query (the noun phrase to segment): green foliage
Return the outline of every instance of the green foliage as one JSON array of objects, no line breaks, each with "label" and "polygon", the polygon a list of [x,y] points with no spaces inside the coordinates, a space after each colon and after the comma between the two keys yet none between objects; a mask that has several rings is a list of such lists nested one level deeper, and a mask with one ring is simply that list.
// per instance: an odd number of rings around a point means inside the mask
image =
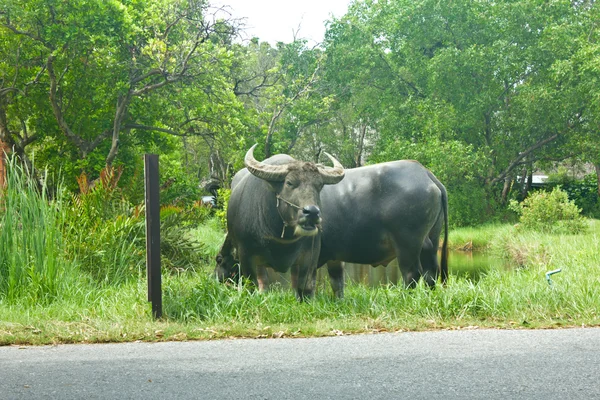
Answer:
[{"label": "green foliage", "polygon": [[[35,152],[42,165],[61,171],[69,183],[83,171],[95,177],[107,163],[112,165],[118,143],[118,154],[113,165],[125,164],[125,177],[129,180],[142,153],[154,143],[163,155],[172,150],[162,146],[166,137],[173,136],[181,143],[184,136],[203,137],[204,146],[219,143],[225,148],[246,131],[246,113],[233,91],[230,76],[233,60],[231,40],[235,32],[231,21],[212,19],[207,1],[166,0],[157,2],[144,0],[133,1],[76,0],[66,3],[41,0],[14,0],[0,4],[0,76],[12,78],[0,80],[0,105],[6,117],[1,118],[3,140],[11,146],[15,144],[19,152]],[[173,201],[184,195],[193,195],[198,187],[178,178],[173,188]]]},{"label": "green foliage", "polygon": [[[353,130],[360,123],[366,124],[367,140],[373,148],[369,162],[405,158],[395,150],[408,144],[431,146],[435,140],[448,145],[436,157],[447,162],[446,175],[434,165],[436,159],[420,153],[416,159],[433,170],[447,186],[452,198],[462,200],[452,209],[467,213],[453,218],[460,224],[478,222],[478,218],[487,219],[503,209],[495,204],[501,193],[504,178],[515,174],[521,164],[549,158],[559,160],[573,153],[581,154],[590,162],[598,155],[597,142],[598,98],[599,29],[595,23],[600,11],[599,3],[582,5],[565,0],[549,2],[530,0],[490,2],[419,0],[391,0],[383,2],[354,2],[346,15],[331,23],[326,35],[326,84],[334,94],[338,109],[353,110],[346,118],[344,129]],[[477,212],[468,213],[473,188],[483,188],[473,193]],[[467,173],[459,164],[460,159],[473,167]],[[470,183],[454,185],[459,179]]]},{"label": "green foliage", "polygon": [[[79,179],[81,194],[73,196],[64,231],[68,238],[68,256],[79,263],[81,269],[91,275],[97,282],[117,284],[142,276],[145,270],[145,220],[142,207],[135,207],[125,199],[118,185],[120,174],[116,169],[108,167],[101,172],[101,177],[96,184],[90,187],[84,174]],[[211,214],[211,209],[196,203],[186,207],[168,206],[161,207],[161,262],[164,269],[170,271],[195,268],[202,262],[201,245],[188,234],[189,230],[206,220]]]},{"label": "green foliage", "polygon": [[216,256],[222,245],[224,240],[225,230],[220,219],[216,217],[214,217],[204,221],[203,223],[191,229],[188,234],[199,244],[199,253],[203,263],[212,267]]},{"label": "green foliage", "polygon": [[451,227],[469,226],[473,226],[490,221],[494,218],[497,208],[493,199],[489,199],[484,187],[476,182],[469,182],[467,181],[447,186],[448,193],[449,213],[449,223]]},{"label": "green foliage", "polygon": [[568,197],[566,192],[557,187],[550,192],[538,191],[533,193],[521,203],[512,200],[509,207],[520,216],[520,225],[525,229],[551,233],[569,233],[573,234],[584,232],[587,228],[587,222],[580,214],[581,210]]},{"label": "green foliage", "polygon": [[219,222],[221,227],[225,230],[227,229],[227,209],[231,193],[231,189],[219,189],[217,199],[217,210],[215,214]]},{"label": "green foliage", "polygon": [[31,171],[19,165],[15,157],[8,157],[6,188],[0,188],[0,303],[6,300],[9,304],[24,300],[27,304],[47,304],[55,300],[74,280],[77,275],[77,269],[74,263],[65,257],[64,250],[67,244],[62,236],[61,226],[64,221],[63,207],[65,200],[64,188],[59,184],[51,199],[47,185],[48,175],[46,170],[40,187]]},{"label": "green foliage", "polygon": [[183,209],[172,206],[166,206],[161,208],[161,266],[167,270],[174,271],[179,271],[197,268],[206,261],[202,245],[197,238],[192,235],[190,231],[194,229],[200,224],[205,223],[210,214],[210,207],[194,206],[188,209]]},{"label": "green foliage", "polygon": [[95,281],[110,284],[118,284],[137,276],[141,273],[145,261],[144,242],[144,217],[124,199],[118,186],[118,182],[121,175],[118,169],[107,167],[102,171],[100,178],[91,185],[84,173],[79,178],[80,194],[72,196],[71,203],[67,210],[64,232],[67,243],[67,253],[69,258],[77,262],[82,270],[90,275]]},{"label": "green foliage", "polygon": [[600,199],[597,190],[597,176],[594,174],[589,174],[580,180],[574,179],[568,176],[565,171],[560,171],[556,174],[549,175],[547,183],[554,187],[560,186],[561,190],[565,191],[570,199],[580,208],[583,215],[594,218],[600,218]]}]

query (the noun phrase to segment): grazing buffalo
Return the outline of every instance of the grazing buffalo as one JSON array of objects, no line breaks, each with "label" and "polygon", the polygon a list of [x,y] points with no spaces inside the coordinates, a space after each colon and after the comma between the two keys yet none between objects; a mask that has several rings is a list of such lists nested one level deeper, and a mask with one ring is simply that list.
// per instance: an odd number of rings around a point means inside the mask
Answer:
[{"label": "grazing buffalo", "polygon": [[295,279],[293,283],[298,299],[311,296],[314,292],[314,282],[321,243],[319,227],[321,223],[320,193],[325,185],[333,185],[344,179],[344,169],[336,159],[327,154],[334,164],[334,168],[324,168],[311,163],[298,161],[287,155],[277,155],[259,163],[253,156],[255,145],[247,152],[245,159],[246,168],[235,175],[227,212],[228,235],[217,259],[219,265],[216,270],[217,277],[223,281],[231,274],[224,266],[233,267],[233,249],[236,249],[241,274],[250,278],[263,289],[265,267],[270,267],[279,272],[285,272],[292,269]]},{"label": "grazing buffalo", "polygon": [[[323,212],[321,243],[318,266],[327,265],[333,291],[337,297],[343,297],[344,281],[342,262],[378,265],[386,265],[397,257],[404,284],[412,288],[422,277],[429,286],[434,286],[441,271],[442,283],[446,283],[448,275],[447,252],[448,214],[447,193],[445,188],[433,174],[419,163],[414,161],[394,161],[359,168],[346,170],[346,177],[339,184],[325,187],[321,193],[321,208]],[[440,267],[437,254],[442,227],[444,231]],[[230,254],[228,261],[221,264],[222,269],[231,271],[234,261]]]}]

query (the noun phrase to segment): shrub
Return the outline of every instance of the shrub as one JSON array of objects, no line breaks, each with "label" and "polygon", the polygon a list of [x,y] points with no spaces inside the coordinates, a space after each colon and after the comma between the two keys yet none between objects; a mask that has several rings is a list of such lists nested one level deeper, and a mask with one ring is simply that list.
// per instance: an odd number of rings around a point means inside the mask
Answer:
[{"label": "shrub", "polygon": [[581,209],[577,207],[573,201],[569,200],[567,193],[560,189],[560,187],[556,187],[551,192],[539,191],[532,194],[521,203],[512,200],[509,207],[520,216],[520,228],[552,233],[579,233],[585,231],[587,228],[586,220],[580,215]]},{"label": "shrub", "polygon": [[[73,196],[65,231],[69,239],[67,248],[69,257],[79,263],[81,269],[93,277],[96,282],[118,284],[143,274],[145,262],[145,222],[143,206],[135,207],[126,200],[117,184],[119,175],[111,167],[103,171],[97,184],[90,186],[84,176],[79,179],[81,194]],[[161,263],[164,270],[180,270],[194,268],[203,261],[201,244],[189,235],[190,228],[195,228],[209,217],[211,209],[197,203],[185,208],[171,205],[163,206],[160,211],[161,229]]]},{"label": "shrub", "polygon": [[101,173],[98,180],[90,184],[86,175],[82,174],[78,179],[80,191],[79,195],[73,195],[64,227],[64,233],[67,239],[66,253],[70,259],[77,261],[82,271],[86,272],[98,282],[118,284],[125,281],[131,277],[139,275],[144,263],[144,216],[128,202],[124,198],[118,184],[122,171],[108,166]]},{"label": "shrub", "polygon": [[570,200],[572,200],[582,211],[583,215],[594,218],[600,218],[600,200],[597,191],[597,176],[594,174],[589,174],[580,180],[573,179],[563,175],[556,174],[554,175],[550,175],[548,180],[550,185],[556,186],[560,186],[562,190],[566,192]]},{"label": "shrub", "polygon": [[196,268],[204,262],[202,244],[190,234],[191,227],[195,228],[206,218],[198,218],[198,212],[203,215],[201,210],[209,210],[205,207],[198,207],[197,209],[187,210],[172,206],[166,206],[161,208],[161,266],[166,270],[172,270],[179,271]]}]

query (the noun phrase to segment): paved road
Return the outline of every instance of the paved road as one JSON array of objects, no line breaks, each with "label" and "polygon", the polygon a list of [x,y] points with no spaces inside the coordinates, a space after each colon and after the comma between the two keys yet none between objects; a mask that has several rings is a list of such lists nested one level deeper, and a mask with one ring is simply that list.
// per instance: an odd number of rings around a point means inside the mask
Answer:
[{"label": "paved road", "polygon": [[485,330],[381,334],[308,339],[231,340],[175,343],[140,343],[93,345],[67,345],[44,347],[0,347],[0,399],[320,399],[545,399],[600,399],[600,328],[579,329],[517,331]]}]

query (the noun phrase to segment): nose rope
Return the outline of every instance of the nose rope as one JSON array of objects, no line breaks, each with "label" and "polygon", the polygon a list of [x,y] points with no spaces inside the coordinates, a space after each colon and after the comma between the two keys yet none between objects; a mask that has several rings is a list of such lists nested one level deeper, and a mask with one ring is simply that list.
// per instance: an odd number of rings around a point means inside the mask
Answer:
[{"label": "nose rope", "polygon": [[293,207],[297,208],[298,210],[302,209],[302,208],[291,202],[283,198],[278,194],[276,196],[277,201],[276,208],[281,219],[282,219],[283,225],[282,231],[281,234],[281,238],[283,239],[285,231],[285,229],[288,225],[288,224],[283,217],[279,209],[279,200],[283,201],[284,202]]},{"label": "nose rope", "polygon": [[283,198],[278,194],[276,195],[277,201],[277,207],[279,207],[279,200],[281,200],[289,205],[298,209],[302,209],[303,208]]}]

